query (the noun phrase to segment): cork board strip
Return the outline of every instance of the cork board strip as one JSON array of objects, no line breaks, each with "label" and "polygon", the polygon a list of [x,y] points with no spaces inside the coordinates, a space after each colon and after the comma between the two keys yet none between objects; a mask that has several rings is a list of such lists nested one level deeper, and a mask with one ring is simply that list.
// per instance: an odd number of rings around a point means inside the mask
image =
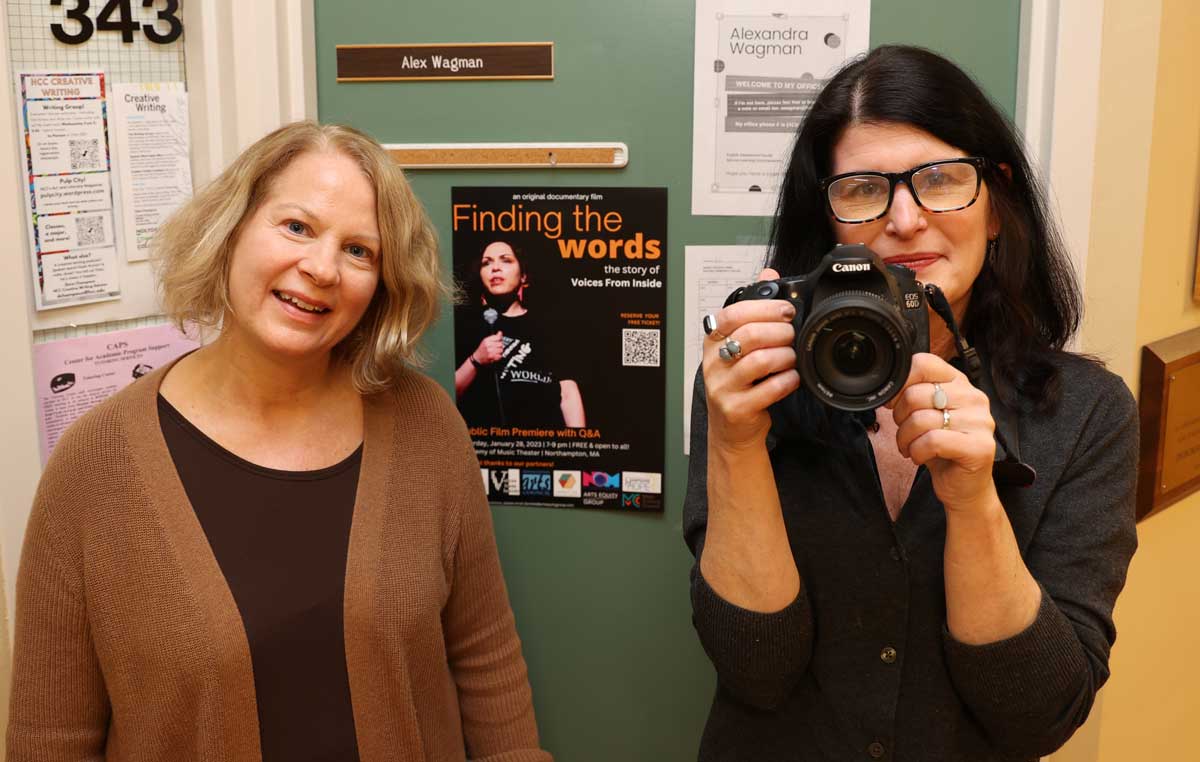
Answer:
[{"label": "cork board strip", "polygon": [[411,169],[461,169],[465,168],[498,169],[529,168],[533,169],[574,168],[622,168],[628,164],[628,150],[624,143],[592,144],[391,144],[385,146],[391,156],[403,167]]}]

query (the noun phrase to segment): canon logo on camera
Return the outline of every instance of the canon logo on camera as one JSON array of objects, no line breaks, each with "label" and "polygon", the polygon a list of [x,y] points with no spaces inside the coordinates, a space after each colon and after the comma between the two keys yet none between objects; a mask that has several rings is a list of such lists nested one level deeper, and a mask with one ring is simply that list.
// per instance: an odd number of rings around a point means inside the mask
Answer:
[{"label": "canon logo on camera", "polygon": [[833,272],[853,272],[868,271],[871,267],[870,263],[833,263],[832,268]]}]

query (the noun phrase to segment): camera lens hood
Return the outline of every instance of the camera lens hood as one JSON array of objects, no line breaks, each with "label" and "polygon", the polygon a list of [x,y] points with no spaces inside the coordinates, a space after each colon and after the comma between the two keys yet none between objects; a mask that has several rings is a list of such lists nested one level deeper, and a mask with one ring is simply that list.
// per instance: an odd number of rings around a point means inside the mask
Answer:
[{"label": "camera lens hood", "polygon": [[843,291],[830,296],[816,305],[797,333],[796,343],[797,365],[803,383],[812,394],[829,406],[848,411],[862,411],[874,409],[886,403],[900,391],[910,372],[913,349],[912,328],[895,307],[873,293],[862,291]]}]

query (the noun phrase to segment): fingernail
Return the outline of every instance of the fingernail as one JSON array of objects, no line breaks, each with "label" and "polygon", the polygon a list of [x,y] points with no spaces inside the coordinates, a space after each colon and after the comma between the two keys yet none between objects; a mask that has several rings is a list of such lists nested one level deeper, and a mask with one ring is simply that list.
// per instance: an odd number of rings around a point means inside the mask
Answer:
[{"label": "fingernail", "polygon": [[794,306],[787,302],[781,309],[781,315],[786,319],[790,319],[795,316],[796,312]]}]

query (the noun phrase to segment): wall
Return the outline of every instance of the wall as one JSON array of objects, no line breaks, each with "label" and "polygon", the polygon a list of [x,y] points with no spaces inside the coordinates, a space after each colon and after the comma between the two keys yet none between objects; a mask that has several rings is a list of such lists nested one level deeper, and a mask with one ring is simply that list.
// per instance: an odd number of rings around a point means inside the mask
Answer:
[{"label": "wall", "polygon": [[[1126,590],[1117,607],[1118,642],[1112,658],[1114,677],[1107,688],[1099,737],[1099,762],[1135,760],[1200,759],[1192,734],[1200,706],[1200,663],[1193,656],[1200,625],[1200,576],[1194,566],[1200,539],[1200,494],[1195,494],[1139,525],[1140,548],[1133,562]],[[1200,209],[1200,92],[1195,83],[1200,67],[1200,5],[1192,0],[1162,0],[1146,204],[1128,207],[1106,224],[1117,234],[1123,222],[1144,212],[1140,278],[1126,280],[1125,290],[1140,283],[1135,342],[1124,347],[1129,362],[1145,343],[1200,326],[1200,306],[1192,300]],[[1097,176],[1119,181],[1126,166],[1119,145],[1098,161]],[[1110,271],[1122,272],[1139,249],[1106,247],[1103,255]],[[1127,48],[1133,30],[1123,26],[1113,39],[1114,52],[1127,66],[1131,58]],[[1124,0],[1131,18],[1142,12],[1146,4],[1137,0]],[[1136,371],[1124,373],[1131,385],[1136,384]],[[1128,323],[1132,312],[1122,309]]]},{"label": "wall", "polygon": [[[1200,6],[1190,0],[1106,0],[1105,8],[1100,121],[1097,139],[1092,237],[1089,261],[1084,349],[1099,354],[1137,390],[1141,345],[1200,325],[1200,307],[1192,301],[1200,196],[1200,93],[1195,86],[1195,74],[1200,71]],[[1139,525],[1139,547],[1116,611],[1118,637],[1110,663],[1113,675],[1088,723],[1052,762],[1111,762],[1200,759],[1189,730],[1200,710],[1200,664],[1191,656],[1200,626],[1200,577],[1192,567],[1200,537],[1200,495],[1194,495]]]}]

